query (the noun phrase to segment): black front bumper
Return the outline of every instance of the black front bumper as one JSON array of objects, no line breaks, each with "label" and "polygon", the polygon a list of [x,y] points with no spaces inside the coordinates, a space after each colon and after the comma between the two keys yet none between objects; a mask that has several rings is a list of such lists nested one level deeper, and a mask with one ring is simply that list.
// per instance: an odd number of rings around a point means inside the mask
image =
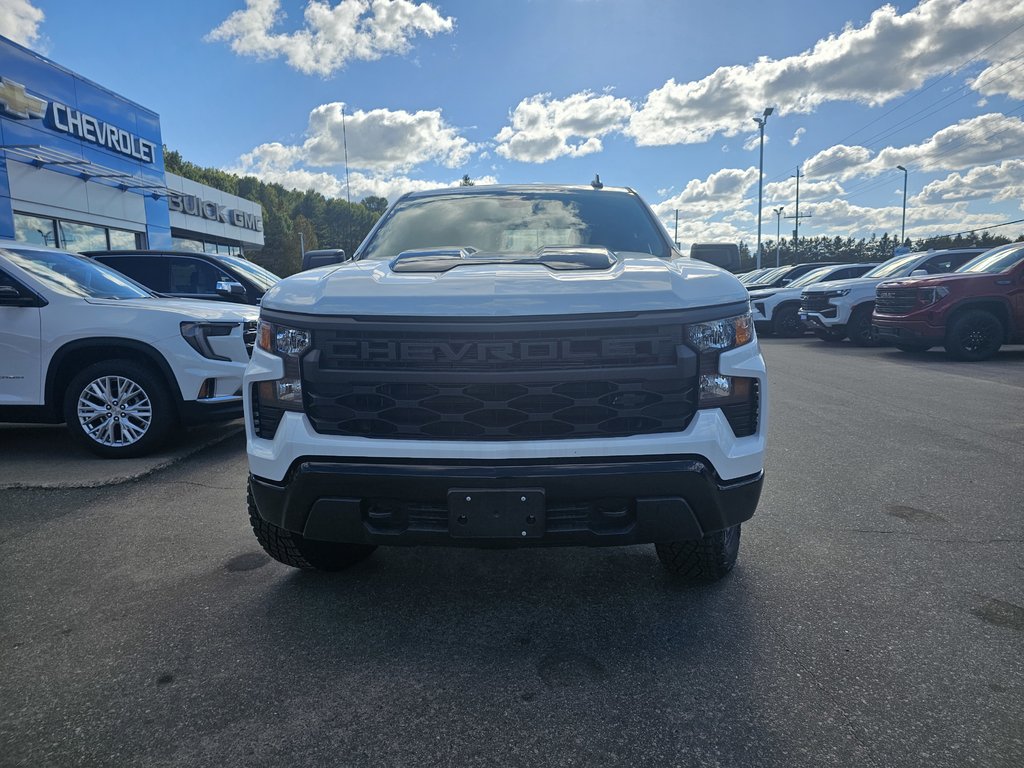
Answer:
[{"label": "black front bumper", "polygon": [[[395,545],[420,544],[485,547],[565,545],[620,545],[688,540],[747,521],[754,514],[763,483],[763,473],[722,482],[708,463],[696,456],[561,460],[491,464],[480,462],[399,462],[392,460],[340,460],[332,458],[310,458],[297,461],[282,484],[251,476],[250,483],[259,514],[265,521],[310,539],[338,542]],[[495,503],[493,509],[475,509],[472,515],[495,517],[465,536],[467,502],[479,490],[475,504]],[[497,518],[516,515],[507,502],[524,499],[523,519],[504,522]]]},{"label": "black front bumper", "polygon": [[178,407],[180,423],[184,426],[197,426],[209,423],[235,420],[243,417],[243,402],[241,397],[228,399],[179,401]]}]

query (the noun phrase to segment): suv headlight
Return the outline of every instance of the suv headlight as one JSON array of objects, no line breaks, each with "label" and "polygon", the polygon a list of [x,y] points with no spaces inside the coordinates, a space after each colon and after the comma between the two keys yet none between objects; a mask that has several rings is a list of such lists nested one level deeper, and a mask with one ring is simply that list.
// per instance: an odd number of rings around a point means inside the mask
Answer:
[{"label": "suv headlight", "polygon": [[836,298],[845,296],[850,293],[850,289],[841,289],[837,290],[832,290],[823,292],[824,298]]},{"label": "suv headlight", "polygon": [[690,343],[700,354],[699,389],[698,408],[715,408],[727,405],[748,402],[754,392],[753,379],[722,374],[719,370],[719,358],[721,353],[754,341],[752,316],[748,314],[692,325],[687,328],[687,337]]},{"label": "suv headlight", "polygon": [[284,375],[282,379],[258,382],[257,391],[261,405],[281,408],[286,410],[299,411],[303,409],[302,387],[300,361],[303,354],[310,348],[312,340],[310,331],[283,326],[260,320],[257,335],[257,344],[259,348],[281,358],[284,362]]},{"label": "suv headlight", "polygon": [[918,289],[917,299],[920,304],[927,306],[935,303],[946,297],[950,292],[948,288],[940,286],[941,287],[921,288]]},{"label": "suv headlight", "polygon": [[180,322],[180,329],[181,335],[188,344],[202,356],[208,359],[222,361],[231,361],[230,357],[219,355],[212,351],[208,338],[216,336],[228,336],[239,323],[216,323],[194,322]]}]

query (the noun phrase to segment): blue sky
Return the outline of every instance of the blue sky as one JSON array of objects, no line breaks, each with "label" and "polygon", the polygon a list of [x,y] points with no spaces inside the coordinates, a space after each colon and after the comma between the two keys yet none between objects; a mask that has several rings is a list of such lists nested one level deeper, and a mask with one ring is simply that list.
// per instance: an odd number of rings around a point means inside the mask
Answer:
[{"label": "blue sky", "polygon": [[[915,237],[954,232],[1024,218],[1024,5],[1017,0],[928,0],[918,3],[796,1],[770,4],[745,1],[633,0],[180,0],[173,4],[105,1],[101,6],[69,0],[0,0],[0,32],[160,114],[165,143],[192,161],[342,198],[346,195],[342,118],[348,143],[349,187],[354,202],[374,193],[392,200],[406,190],[454,184],[466,173],[479,183],[588,182],[598,173],[606,184],[634,187],[652,204],[672,231],[679,210],[679,241],[744,240],[753,246],[757,238],[757,127],[752,118],[772,106],[766,129],[763,239],[775,239],[777,206],[793,216],[796,168],[801,165],[801,233],[862,237],[900,230],[904,165],[908,170],[907,234]],[[993,231],[1015,236],[1024,230],[1020,224]],[[781,220],[784,236],[793,221]]]}]

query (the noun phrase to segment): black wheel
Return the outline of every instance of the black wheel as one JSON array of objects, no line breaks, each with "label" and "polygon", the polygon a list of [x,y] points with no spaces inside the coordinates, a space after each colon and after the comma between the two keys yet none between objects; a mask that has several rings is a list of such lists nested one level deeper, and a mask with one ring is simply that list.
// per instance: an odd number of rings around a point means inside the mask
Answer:
[{"label": "black wheel", "polygon": [[127,458],[140,456],[153,452],[163,443],[176,420],[172,399],[161,376],[149,368],[126,359],[112,359],[90,365],[75,376],[66,389],[63,406],[65,420],[72,435],[94,453],[106,458]]},{"label": "black wheel", "polygon": [[288,566],[307,570],[338,571],[349,567],[367,558],[377,547],[370,545],[335,543],[310,540],[265,521],[259,514],[250,486],[247,490],[248,511],[251,525],[258,541],[264,550],[274,559]]},{"label": "black wheel", "polygon": [[811,332],[818,338],[828,343],[838,343],[845,339],[846,335],[845,329],[841,331],[835,330],[819,329],[815,329]]},{"label": "black wheel", "polygon": [[806,333],[806,329],[799,317],[797,306],[784,306],[777,309],[774,314],[773,323],[775,334],[781,337],[790,338],[802,336]]},{"label": "black wheel", "polygon": [[870,347],[878,345],[878,340],[872,325],[872,305],[858,307],[854,310],[846,326],[846,330],[851,342],[858,346]]},{"label": "black wheel", "polygon": [[928,351],[931,347],[931,345],[906,343],[896,343],[894,346],[899,350],[906,353],[922,353]]},{"label": "black wheel", "polygon": [[660,561],[668,571],[688,581],[697,582],[713,582],[723,577],[733,569],[737,560],[739,548],[741,526],[737,524],[729,528],[708,534],[699,540],[671,542],[654,544]]},{"label": "black wheel", "polygon": [[947,329],[944,347],[948,354],[955,359],[966,361],[978,361],[987,359],[996,354],[1003,342],[1005,333],[1002,324],[998,318],[987,310],[974,309],[965,311],[957,315]]}]

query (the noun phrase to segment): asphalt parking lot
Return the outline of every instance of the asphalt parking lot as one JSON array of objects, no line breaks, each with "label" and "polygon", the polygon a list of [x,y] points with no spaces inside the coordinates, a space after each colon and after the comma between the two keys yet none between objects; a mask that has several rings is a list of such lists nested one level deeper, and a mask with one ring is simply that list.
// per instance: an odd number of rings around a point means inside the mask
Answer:
[{"label": "asphalt parking lot", "polygon": [[771,382],[771,426],[766,485],[759,512],[744,528],[739,566],[726,580],[709,587],[682,588],[661,571],[651,547],[504,551],[385,549],[349,571],[333,575],[298,573],[267,559],[251,536],[244,508],[244,441],[236,435],[135,480],[98,488],[27,488],[0,490],[0,766],[604,765],[741,766],[1024,766],[1024,542],[1022,452],[1024,434],[1024,347],[1010,347],[986,364],[956,364],[937,351],[912,357],[893,350],[830,346],[811,339],[764,341]]}]

